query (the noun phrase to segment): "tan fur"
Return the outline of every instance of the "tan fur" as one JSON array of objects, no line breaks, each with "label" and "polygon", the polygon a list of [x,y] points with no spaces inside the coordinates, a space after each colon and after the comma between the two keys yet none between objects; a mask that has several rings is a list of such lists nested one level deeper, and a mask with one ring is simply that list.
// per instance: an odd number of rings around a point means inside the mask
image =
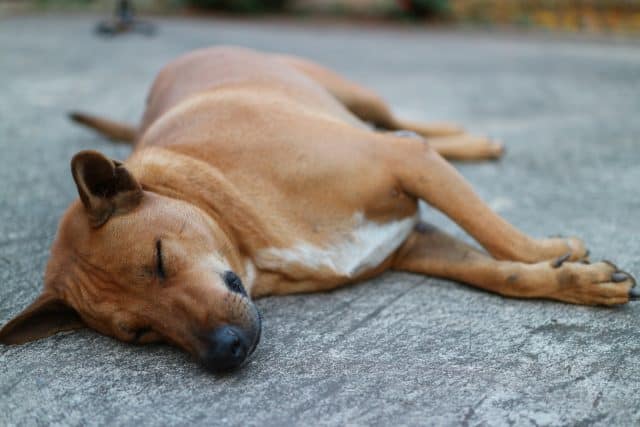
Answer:
[{"label": "tan fur", "polygon": [[[524,234],[491,211],[440,153],[452,159],[473,160],[500,157],[502,147],[484,138],[465,135],[457,125],[412,123],[395,117],[376,94],[310,61],[289,56],[264,54],[238,48],[211,48],[190,53],[165,66],[154,82],[140,128],[136,130],[99,119],[81,120],[114,138],[135,139],[133,155],[121,167],[93,152],[82,153],[73,169],[83,203],[75,202],[63,216],[45,276],[45,293],[73,308],[87,325],[123,340],[141,342],[170,341],[197,355],[201,349],[198,334],[222,324],[247,324],[253,321],[250,301],[229,292],[219,277],[225,270],[233,270],[242,278],[250,296],[323,291],[370,277],[392,268],[454,279],[507,296],[552,299],[573,303],[613,305],[627,303],[634,279],[607,263],[582,264],[588,253],[579,238],[535,239]],[[330,263],[276,260],[273,256],[298,247],[312,252],[355,246],[354,218],[363,217],[370,228],[415,217],[420,198],[440,210],[471,234],[489,253],[485,253],[460,242],[423,223],[379,264],[352,274],[331,267]],[[123,179],[82,173],[93,164],[119,172]],[[29,315],[0,332],[0,341],[29,326]],[[164,249],[166,278],[154,271],[158,241]],[[419,135],[400,135],[396,130],[411,130]],[[139,201],[134,191],[138,184],[142,191]],[[135,331],[145,329],[143,339]]]}]

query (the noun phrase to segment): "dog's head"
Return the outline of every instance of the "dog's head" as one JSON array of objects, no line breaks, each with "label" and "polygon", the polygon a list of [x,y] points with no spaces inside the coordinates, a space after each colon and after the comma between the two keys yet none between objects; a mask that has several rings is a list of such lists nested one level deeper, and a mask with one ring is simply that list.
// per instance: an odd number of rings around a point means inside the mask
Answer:
[{"label": "dog's head", "polygon": [[96,152],[84,151],[73,157],[71,164],[72,173],[81,199],[72,204],[62,218],[47,267],[43,292],[35,301],[0,331],[0,343],[17,344],[48,336],[59,331],[88,326],[104,334],[132,343],[168,342],[178,345],[193,354],[210,370],[222,370],[237,367],[254,351],[259,339],[261,326],[259,313],[249,298],[238,275],[242,265],[227,235],[215,221],[196,206],[182,201],[145,191],[125,166]]}]

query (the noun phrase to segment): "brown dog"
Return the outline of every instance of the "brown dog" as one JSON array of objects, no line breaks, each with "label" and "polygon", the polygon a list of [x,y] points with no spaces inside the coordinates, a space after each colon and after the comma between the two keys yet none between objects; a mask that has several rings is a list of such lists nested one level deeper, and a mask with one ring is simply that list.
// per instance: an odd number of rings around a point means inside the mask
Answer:
[{"label": "brown dog", "polygon": [[[21,343],[85,325],[121,340],[136,343],[167,341],[190,351],[210,370],[238,367],[255,348],[260,336],[260,316],[250,299],[267,295],[324,291],[373,276],[392,268],[461,281],[505,296],[550,299],[581,304],[617,305],[638,297],[632,277],[607,262],[588,264],[584,244],[577,238],[534,239],[522,233],[490,210],[442,156],[454,159],[480,159],[500,156],[501,145],[467,135],[451,125],[422,125],[396,119],[378,96],[322,67],[302,59],[235,48],[214,48],[192,52],[163,68],[151,90],[141,126],[137,129],[77,113],[74,118],[114,138],[134,142],[136,149],[124,165],[93,151],[83,151],[72,158],[71,169],[80,197],[63,216],[46,271],[44,289],[35,302],[0,330],[0,341],[9,344]],[[440,210],[470,233],[489,253],[477,250],[418,220],[417,203],[420,198]]]}]

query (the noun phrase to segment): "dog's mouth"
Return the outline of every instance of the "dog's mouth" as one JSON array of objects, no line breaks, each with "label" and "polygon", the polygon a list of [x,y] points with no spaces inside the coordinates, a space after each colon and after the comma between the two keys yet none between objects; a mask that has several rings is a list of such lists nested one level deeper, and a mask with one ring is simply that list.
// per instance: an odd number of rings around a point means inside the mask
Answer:
[{"label": "dog's mouth", "polygon": [[246,358],[244,364],[254,352],[260,342],[262,326],[262,316],[259,310],[254,306],[254,308],[256,315],[255,328],[257,329],[257,333],[256,333],[252,344]]}]

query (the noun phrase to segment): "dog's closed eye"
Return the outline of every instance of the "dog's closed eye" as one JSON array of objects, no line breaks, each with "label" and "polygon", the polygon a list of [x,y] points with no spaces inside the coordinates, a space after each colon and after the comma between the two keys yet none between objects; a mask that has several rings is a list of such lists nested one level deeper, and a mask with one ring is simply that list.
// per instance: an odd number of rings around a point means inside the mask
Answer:
[{"label": "dog's closed eye", "polygon": [[156,242],[156,265],[155,272],[158,277],[162,280],[166,279],[166,275],[162,253],[162,243],[160,239],[159,238]]},{"label": "dog's closed eye", "polygon": [[233,292],[246,296],[246,291],[243,285],[241,280],[234,272],[230,271],[226,271],[223,275],[223,279],[227,287]]}]

